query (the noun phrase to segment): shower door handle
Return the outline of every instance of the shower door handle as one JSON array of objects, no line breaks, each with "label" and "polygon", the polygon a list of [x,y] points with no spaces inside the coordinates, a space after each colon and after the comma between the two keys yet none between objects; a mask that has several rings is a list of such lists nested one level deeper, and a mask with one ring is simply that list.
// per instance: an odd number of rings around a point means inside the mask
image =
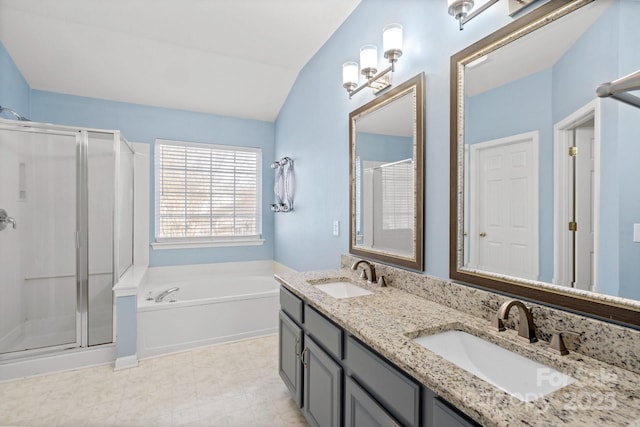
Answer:
[{"label": "shower door handle", "polygon": [[14,218],[8,216],[7,212],[3,209],[0,209],[0,231],[4,230],[7,226],[7,224],[12,224],[13,229],[16,229],[16,222]]}]

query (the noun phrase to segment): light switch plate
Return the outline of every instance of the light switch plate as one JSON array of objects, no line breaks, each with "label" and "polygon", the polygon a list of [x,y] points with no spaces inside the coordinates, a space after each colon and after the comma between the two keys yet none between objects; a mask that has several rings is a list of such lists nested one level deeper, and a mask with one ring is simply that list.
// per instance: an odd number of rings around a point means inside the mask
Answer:
[{"label": "light switch plate", "polygon": [[634,224],[633,241],[634,242],[640,243],[640,224]]},{"label": "light switch plate", "polygon": [[339,236],[340,224],[338,220],[334,220],[333,223],[333,236]]}]

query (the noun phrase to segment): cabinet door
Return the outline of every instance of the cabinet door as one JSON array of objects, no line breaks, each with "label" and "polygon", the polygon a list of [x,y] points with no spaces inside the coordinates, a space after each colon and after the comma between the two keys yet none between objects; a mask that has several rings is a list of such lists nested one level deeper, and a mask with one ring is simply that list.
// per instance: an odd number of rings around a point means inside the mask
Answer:
[{"label": "cabinet door", "polygon": [[433,403],[433,425],[440,427],[471,427],[478,426],[473,422],[460,415],[454,410],[448,407],[447,405],[436,398]]},{"label": "cabinet door", "polygon": [[304,403],[303,408],[305,417],[310,425],[316,427],[339,427],[341,418],[342,388],[342,368],[307,335],[305,341],[306,348],[303,353],[304,375]]},{"label": "cabinet door", "polygon": [[350,377],[346,377],[345,382],[345,405],[344,409],[345,413],[345,427],[400,427],[401,425],[381,407],[379,403],[376,401]]},{"label": "cabinet door", "polygon": [[303,334],[302,329],[295,324],[282,310],[279,314],[279,372],[280,376],[290,391],[298,407],[302,407],[302,365],[300,357],[303,343]]}]

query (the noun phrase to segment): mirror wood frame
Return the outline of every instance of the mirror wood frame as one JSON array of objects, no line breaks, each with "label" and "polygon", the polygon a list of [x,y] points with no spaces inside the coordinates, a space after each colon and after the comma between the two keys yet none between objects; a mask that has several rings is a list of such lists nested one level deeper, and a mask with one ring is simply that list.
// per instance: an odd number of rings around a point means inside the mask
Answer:
[{"label": "mirror wood frame", "polygon": [[[469,270],[462,269],[463,243],[463,229],[461,223],[463,216],[463,197],[464,192],[462,172],[459,165],[463,158],[464,136],[464,124],[463,95],[464,65],[510,42],[566,15],[595,0],[550,0],[550,1],[452,56],[450,66],[450,232],[450,278],[453,280],[544,304],[636,328],[640,328],[640,310],[637,305],[627,304],[620,298],[600,294],[576,291],[549,284],[541,286],[541,282],[535,282]],[[594,87],[594,100],[596,95]]]},{"label": "mirror wood frame", "polygon": [[[388,264],[419,271],[423,271],[424,235],[424,148],[425,143],[424,110],[425,94],[424,73],[419,74],[351,112],[349,116],[349,128],[350,206],[349,253],[357,256],[382,262]],[[415,173],[414,204],[415,202],[414,235],[415,249],[413,257],[406,257],[387,252],[356,246],[356,211],[355,207],[356,181],[355,170],[356,148],[356,119],[381,108],[402,97],[415,92],[414,143]]]}]

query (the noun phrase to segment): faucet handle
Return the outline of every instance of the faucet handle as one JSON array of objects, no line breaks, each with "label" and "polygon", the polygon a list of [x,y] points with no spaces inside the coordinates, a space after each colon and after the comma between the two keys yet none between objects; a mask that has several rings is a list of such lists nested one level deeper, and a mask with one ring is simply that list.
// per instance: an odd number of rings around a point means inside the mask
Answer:
[{"label": "faucet handle", "polygon": [[359,277],[364,280],[368,280],[368,277],[366,271],[367,270],[361,269],[361,273],[360,273]]},{"label": "faucet handle", "polygon": [[497,314],[495,315],[494,315],[492,319],[491,326],[497,329],[498,333],[506,330],[506,328],[502,319],[501,320]]},{"label": "faucet handle", "polygon": [[499,318],[497,313],[499,309],[497,308],[492,307],[488,302],[484,301],[482,301],[482,307],[485,309],[494,313],[491,321],[491,325],[494,329],[495,327],[498,332],[501,332],[506,330],[503,320]]},{"label": "faucet handle", "polygon": [[568,334],[576,336],[580,336],[581,334],[573,331],[569,331],[565,330],[563,331],[554,329],[552,332],[553,334],[549,346],[551,350],[560,354],[561,355],[565,355],[569,354],[569,352],[565,345],[564,341],[562,337],[563,334]]},{"label": "faucet handle", "polygon": [[385,287],[387,286],[386,281],[382,275],[379,275],[377,282],[377,284],[381,287]]}]

